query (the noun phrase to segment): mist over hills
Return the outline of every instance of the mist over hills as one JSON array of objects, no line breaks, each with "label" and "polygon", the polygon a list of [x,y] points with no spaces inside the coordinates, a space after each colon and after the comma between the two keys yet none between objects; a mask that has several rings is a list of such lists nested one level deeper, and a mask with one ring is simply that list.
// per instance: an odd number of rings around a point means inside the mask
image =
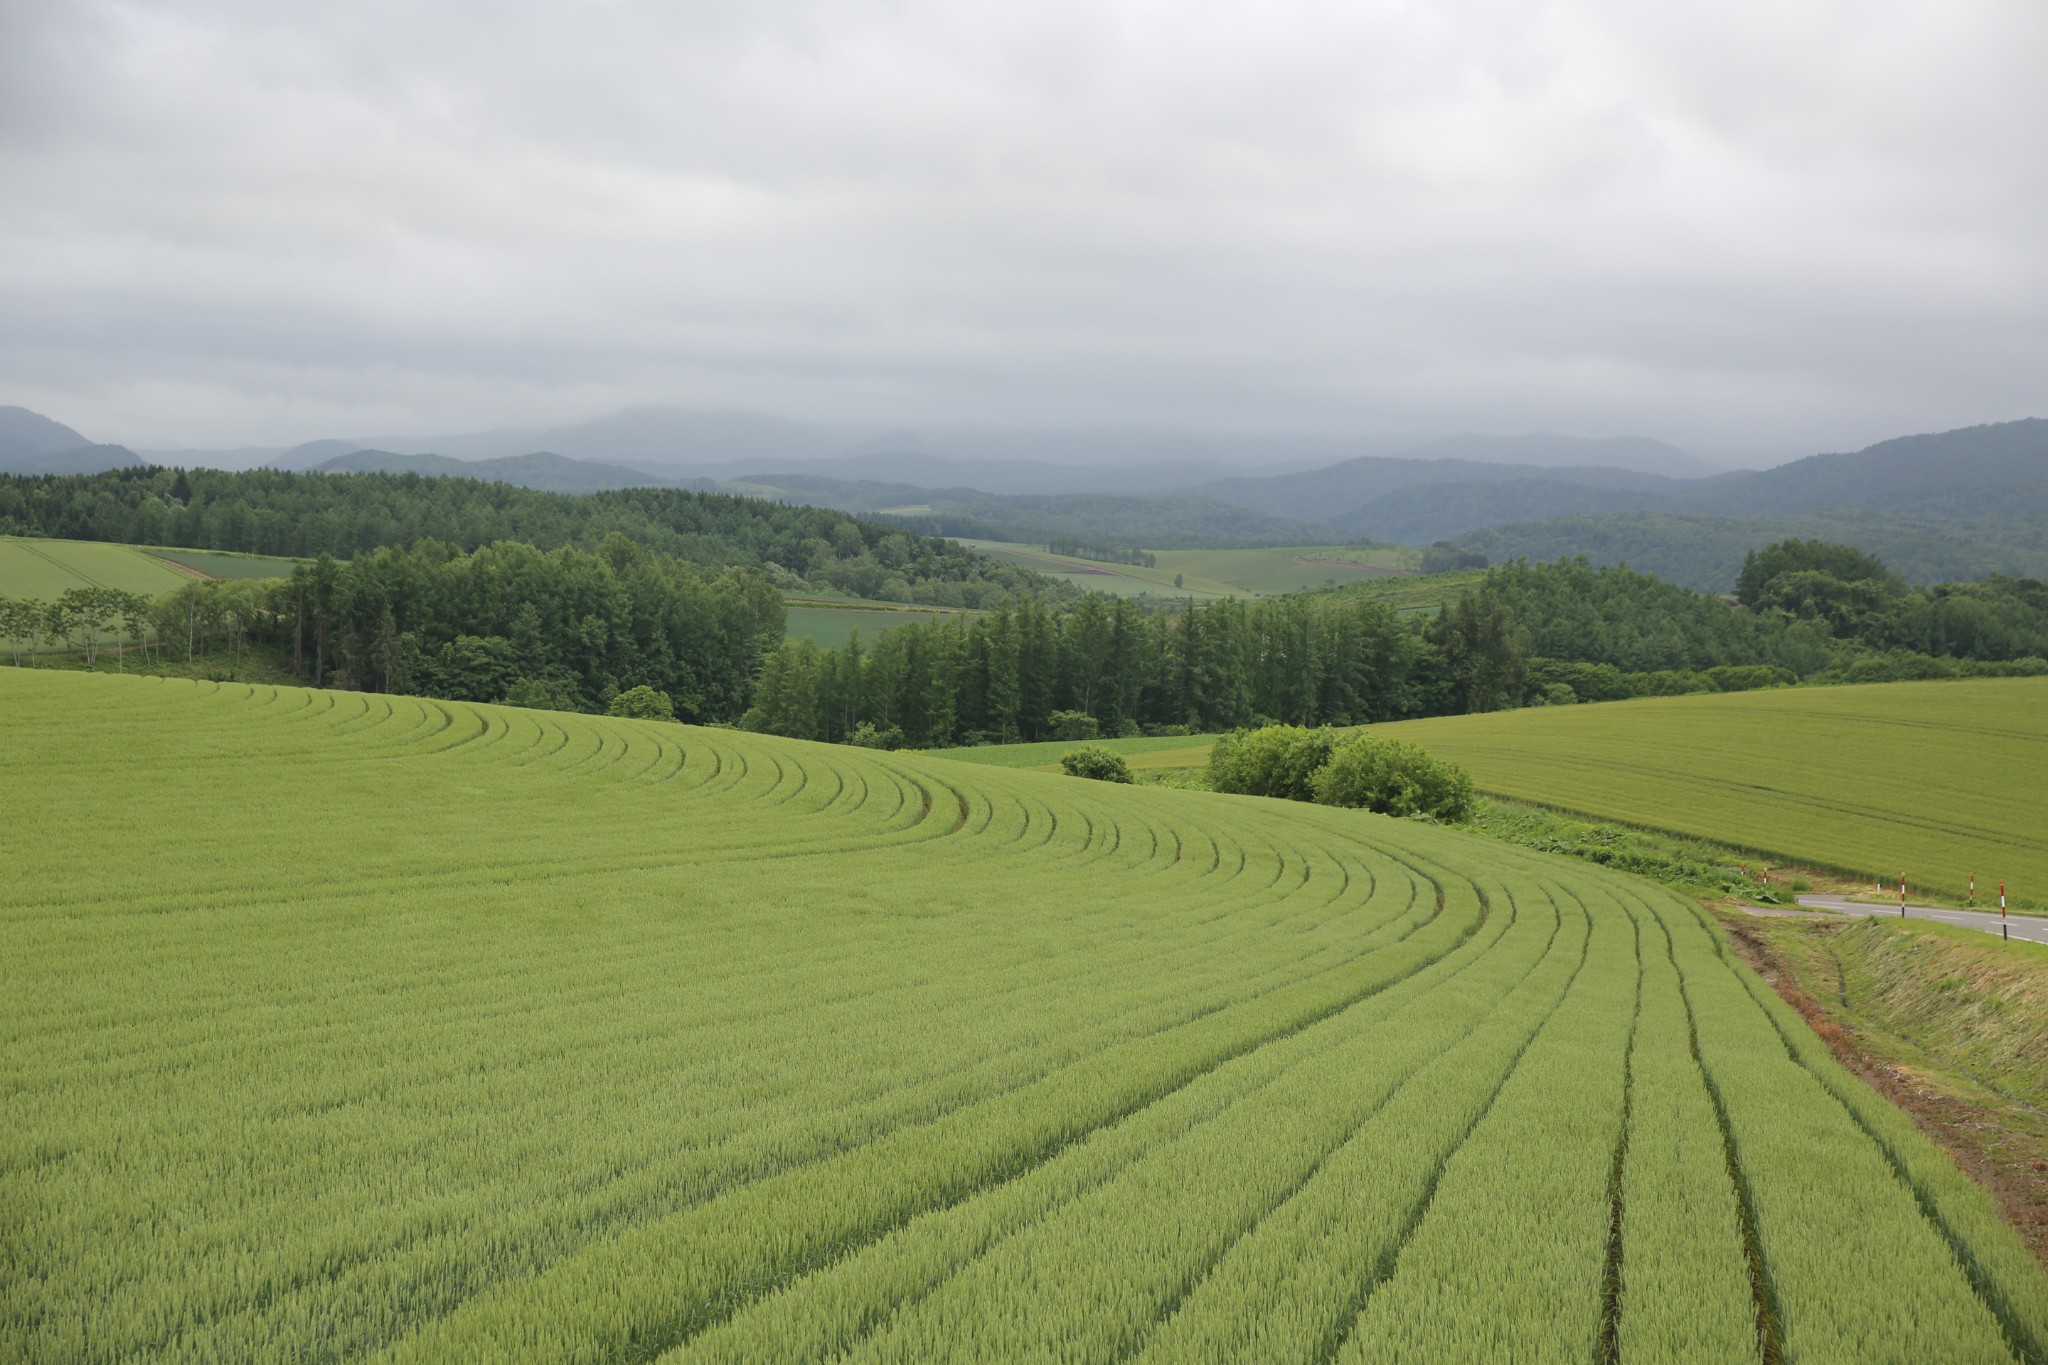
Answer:
[{"label": "mist over hills", "polygon": [[[443,437],[434,450],[324,438],[288,448],[227,451],[247,464],[326,472],[377,471],[470,477],[571,494],[643,485],[733,492],[890,518],[927,533],[1031,541],[1062,535],[1150,548],[1375,540],[1420,546],[1444,539],[1499,559],[1585,554],[1599,562],[1624,561],[1693,587],[1726,589],[1746,550],[1792,535],[1839,540],[1875,554],[1918,581],[2048,573],[2048,420],[2031,419],[1895,438],[1858,451],[1814,455],[1765,470],[1716,472],[1684,451],[1648,437],[1455,436],[1420,442],[1385,437],[1202,437],[1138,428],[1020,431],[948,427],[870,435],[750,414],[644,408],[545,431],[500,431]],[[145,462],[203,464],[205,452],[143,452],[90,443],[79,431],[22,408],[0,408],[0,473],[86,473]]]},{"label": "mist over hills", "polygon": [[586,493],[611,489],[669,484],[666,480],[653,479],[641,471],[627,467],[573,459],[548,451],[479,460],[464,460],[437,454],[408,454],[366,449],[328,458],[310,466],[305,472],[336,473],[364,472],[415,473],[425,476],[461,477],[508,483],[549,492]]}]

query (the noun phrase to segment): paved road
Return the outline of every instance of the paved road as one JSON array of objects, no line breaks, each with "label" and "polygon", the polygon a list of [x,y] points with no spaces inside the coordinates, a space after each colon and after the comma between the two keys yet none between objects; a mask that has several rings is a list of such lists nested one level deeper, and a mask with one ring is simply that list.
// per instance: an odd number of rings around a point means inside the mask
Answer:
[{"label": "paved road", "polygon": [[[1994,934],[2001,934],[2001,919],[1997,912],[1968,911],[1909,905],[1906,917],[1910,919],[1929,919],[1948,924],[1984,930]],[[1898,917],[1899,911],[1896,901],[1890,905],[1858,902],[1835,896],[1804,895],[1796,898],[1800,905],[1816,911],[1831,911],[1848,915]],[[2048,944],[2048,919],[2030,915],[2013,915],[2007,922],[2011,938]]]}]

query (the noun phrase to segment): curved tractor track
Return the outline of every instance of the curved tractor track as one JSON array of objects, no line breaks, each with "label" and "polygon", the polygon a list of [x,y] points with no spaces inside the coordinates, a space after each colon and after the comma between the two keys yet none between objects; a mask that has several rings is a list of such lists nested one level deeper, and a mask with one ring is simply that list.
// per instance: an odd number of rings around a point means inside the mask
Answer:
[{"label": "curved tractor track", "polygon": [[1735,963],[1695,908],[1651,885],[1423,825],[1282,803],[1140,788],[708,730],[389,696],[0,670],[0,1075],[9,1119],[0,1159],[0,1357],[28,1360],[744,1361],[2048,1360],[2048,1284],[1980,1193]]}]

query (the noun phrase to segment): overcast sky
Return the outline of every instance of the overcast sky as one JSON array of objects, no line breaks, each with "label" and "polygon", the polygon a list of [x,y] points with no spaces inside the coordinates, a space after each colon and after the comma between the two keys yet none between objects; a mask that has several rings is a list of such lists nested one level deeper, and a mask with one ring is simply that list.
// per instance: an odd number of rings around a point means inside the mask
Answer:
[{"label": "overcast sky", "polygon": [[947,0],[690,3],[88,3],[0,0],[0,397],[129,445],[287,443],[322,435],[450,431],[573,420],[631,403],[671,402],[848,422],[1139,423],[1201,429],[1644,433],[1698,448],[1798,453],[2048,411],[2048,7],[2042,0],[1245,0]]}]

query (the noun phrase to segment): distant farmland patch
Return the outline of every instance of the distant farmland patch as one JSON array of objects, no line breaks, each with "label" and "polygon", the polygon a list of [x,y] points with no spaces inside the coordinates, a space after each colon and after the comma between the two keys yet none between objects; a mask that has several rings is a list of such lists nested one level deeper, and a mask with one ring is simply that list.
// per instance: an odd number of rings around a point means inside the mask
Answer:
[{"label": "distant farmland patch", "polygon": [[1404,546],[1365,544],[1348,546],[1307,546],[1155,551],[1159,570],[1217,582],[1252,594],[1267,595],[1304,589],[1415,575],[1419,571],[1420,551]]},{"label": "distant farmland patch", "polygon": [[1128,597],[1147,595],[1208,600],[1252,595],[1227,583],[1183,573],[1181,585],[1175,586],[1176,572],[1172,569],[1100,562],[1072,555],[1054,554],[1041,545],[968,539],[959,542],[1003,561],[1066,580],[1086,590]]},{"label": "distant farmland patch", "polygon": [[200,575],[198,571],[180,568],[134,547],[107,543],[0,537],[0,596],[51,602],[73,588],[102,587],[156,597]]},{"label": "distant farmland patch", "polygon": [[213,552],[145,547],[100,542],[0,537],[0,596],[50,602],[73,588],[105,587],[155,598],[195,578],[253,578],[287,576],[297,561]]},{"label": "distant farmland patch", "polygon": [[824,646],[843,646],[851,632],[857,630],[870,639],[899,625],[974,614],[954,609],[907,604],[869,603],[854,599],[808,598],[787,598],[786,635],[792,639],[807,639]]},{"label": "distant farmland patch", "polygon": [[[1073,582],[1084,589],[1122,596],[1153,595],[1202,600],[1272,595],[1310,588],[1359,585],[1387,586],[1429,583],[1418,575],[1420,551],[1400,546],[1369,544],[1345,546],[1295,546],[1252,548],[1152,550],[1153,566],[1107,563],[1078,556],[1053,553],[1040,544],[965,539],[964,543],[996,558]],[[1423,590],[1423,596],[1433,603],[1441,587]],[[1473,576],[1458,575],[1460,585]]]},{"label": "distant farmland patch", "polygon": [[256,579],[288,577],[301,561],[296,559],[224,552],[150,548],[145,551],[150,555],[194,570],[209,577],[224,579]]}]

